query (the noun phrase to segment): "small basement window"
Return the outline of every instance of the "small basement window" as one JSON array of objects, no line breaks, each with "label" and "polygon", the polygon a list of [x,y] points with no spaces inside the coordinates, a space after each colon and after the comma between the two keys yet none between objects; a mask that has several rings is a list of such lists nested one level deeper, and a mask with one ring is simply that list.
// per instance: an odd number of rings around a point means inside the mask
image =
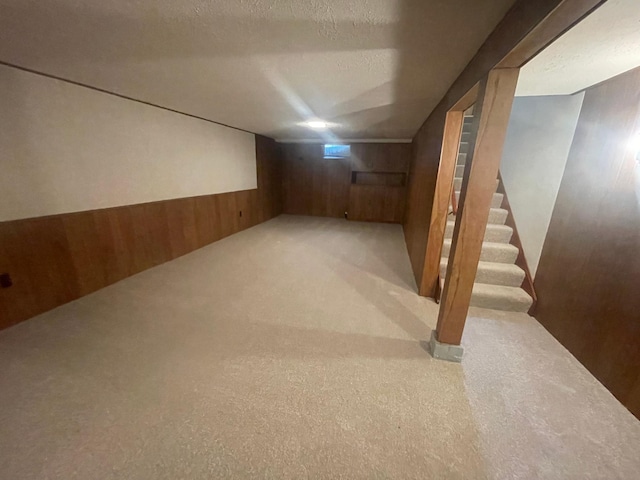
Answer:
[{"label": "small basement window", "polygon": [[342,159],[349,158],[351,152],[350,145],[344,145],[324,144],[324,159]]}]

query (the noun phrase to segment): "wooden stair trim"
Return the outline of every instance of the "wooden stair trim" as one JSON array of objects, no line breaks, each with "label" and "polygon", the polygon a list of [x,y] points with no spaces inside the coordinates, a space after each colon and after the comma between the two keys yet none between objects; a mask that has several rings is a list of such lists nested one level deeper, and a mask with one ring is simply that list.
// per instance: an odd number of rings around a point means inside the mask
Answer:
[{"label": "wooden stair trim", "polygon": [[531,316],[534,314],[537,303],[537,296],[535,291],[533,279],[524,254],[524,251],[517,227],[504,185],[501,172],[498,172],[499,185],[496,193],[503,193],[503,203],[501,207],[509,212],[505,224],[512,228],[513,232],[510,243],[518,248],[519,252],[515,264],[524,270],[525,277],[520,288],[532,297],[533,302],[528,312]]}]

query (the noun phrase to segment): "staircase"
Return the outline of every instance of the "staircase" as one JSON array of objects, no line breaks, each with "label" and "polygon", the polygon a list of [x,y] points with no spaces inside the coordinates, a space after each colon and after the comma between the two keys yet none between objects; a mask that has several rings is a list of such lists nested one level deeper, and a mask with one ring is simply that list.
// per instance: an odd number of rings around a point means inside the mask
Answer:
[{"label": "staircase", "polygon": [[[470,306],[499,310],[519,312],[528,312],[534,300],[521,288],[525,275],[525,271],[515,264],[520,249],[510,243],[514,229],[504,224],[510,212],[502,208],[503,194],[494,192],[488,222],[485,233],[480,260],[476,276]],[[466,116],[464,123],[454,182],[455,198],[459,201],[462,180],[468,149],[472,116]],[[455,217],[451,214],[447,222],[440,266],[441,287],[443,287],[451,245],[455,222]],[[496,180],[496,190],[500,181]]]}]

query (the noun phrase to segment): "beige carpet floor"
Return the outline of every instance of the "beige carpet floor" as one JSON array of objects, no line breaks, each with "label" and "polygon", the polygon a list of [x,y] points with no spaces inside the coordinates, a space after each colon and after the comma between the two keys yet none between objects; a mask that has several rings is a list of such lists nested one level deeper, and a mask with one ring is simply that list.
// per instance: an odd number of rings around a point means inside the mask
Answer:
[{"label": "beige carpet floor", "polygon": [[282,216],[0,332],[0,479],[172,479],[251,478],[589,479],[640,478],[640,423],[531,317],[474,309],[463,340],[467,352],[461,365],[432,359],[422,346],[435,324],[437,304],[417,296],[400,226],[349,222],[336,219]]}]

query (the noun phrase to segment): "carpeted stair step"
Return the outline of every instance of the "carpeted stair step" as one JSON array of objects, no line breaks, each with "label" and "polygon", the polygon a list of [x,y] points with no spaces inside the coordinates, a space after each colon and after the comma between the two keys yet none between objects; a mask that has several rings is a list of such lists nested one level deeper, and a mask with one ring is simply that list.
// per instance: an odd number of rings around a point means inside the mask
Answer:
[{"label": "carpeted stair step", "polygon": [[[514,312],[527,312],[530,308],[533,302],[532,298],[521,288],[505,286],[474,283],[470,305],[475,307]],[[440,279],[441,291],[444,291],[444,279]]]},{"label": "carpeted stair step", "polygon": [[[504,209],[498,208],[491,208],[490,211],[487,223],[495,225],[504,225],[506,221],[508,215],[508,211]],[[454,216],[449,218],[456,218]]]},{"label": "carpeted stair step", "polygon": [[[479,261],[475,281],[477,283],[516,287],[520,287],[525,277],[525,272],[521,268],[514,264],[487,262]],[[448,258],[442,258],[440,264],[440,272],[441,278],[445,278],[448,261]]]},{"label": "carpeted stair step", "polygon": [[[506,243],[501,243],[483,242],[480,261],[511,264],[515,262],[519,253],[518,248],[513,245]],[[452,240],[449,238],[444,240],[442,250],[442,257],[448,258],[450,252]]]},{"label": "carpeted stair step", "polygon": [[[484,240],[485,242],[504,243],[509,243],[513,232],[512,228],[505,225],[488,224],[485,231]],[[447,223],[445,233],[445,238],[448,239],[452,238],[455,223],[454,220],[448,220]]]},{"label": "carpeted stair step", "polygon": [[[493,195],[491,207],[494,208],[500,208],[502,204],[504,196],[502,193],[494,193]],[[455,192],[456,200],[459,204],[460,197],[460,193],[461,192],[457,191]]]},{"label": "carpeted stair step", "polygon": [[506,209],[498,208],[491,208],[490,211],[487,223],[491,224],[500,225],[504,225],[508,216],[508,212]]},{"label": "carpeted stair step", "polygon": [[502,286],[479,283],[475,283],[473,289],[472,297],[470,305],[472,306],[497,310],[517,312],[527,312],[530,308],[533,302],[532,298],[521,288],[517,287]]},{"label": "carpeted stair step", "polygon": [[[463,179],[460,177],[455,177],[454,180],[454,190],[457,192],[461,190],[462,182]],[[497,189],[499,185],[499,181],[497,178],[495,181],[495,189]]]},{"label": "carpeted stair step", "polygon": [[466,159],[467,155],[466,153],[459,152],[458,155],[457,161],[457,165],[462,165],[463,167],[466,163]]},{"label": "carpeted stair step", "polygon": [[457,165],[456,168],[455,173],[455,177],[460,178],[462,178],[464,174],[464,171],[465,165]]}]

